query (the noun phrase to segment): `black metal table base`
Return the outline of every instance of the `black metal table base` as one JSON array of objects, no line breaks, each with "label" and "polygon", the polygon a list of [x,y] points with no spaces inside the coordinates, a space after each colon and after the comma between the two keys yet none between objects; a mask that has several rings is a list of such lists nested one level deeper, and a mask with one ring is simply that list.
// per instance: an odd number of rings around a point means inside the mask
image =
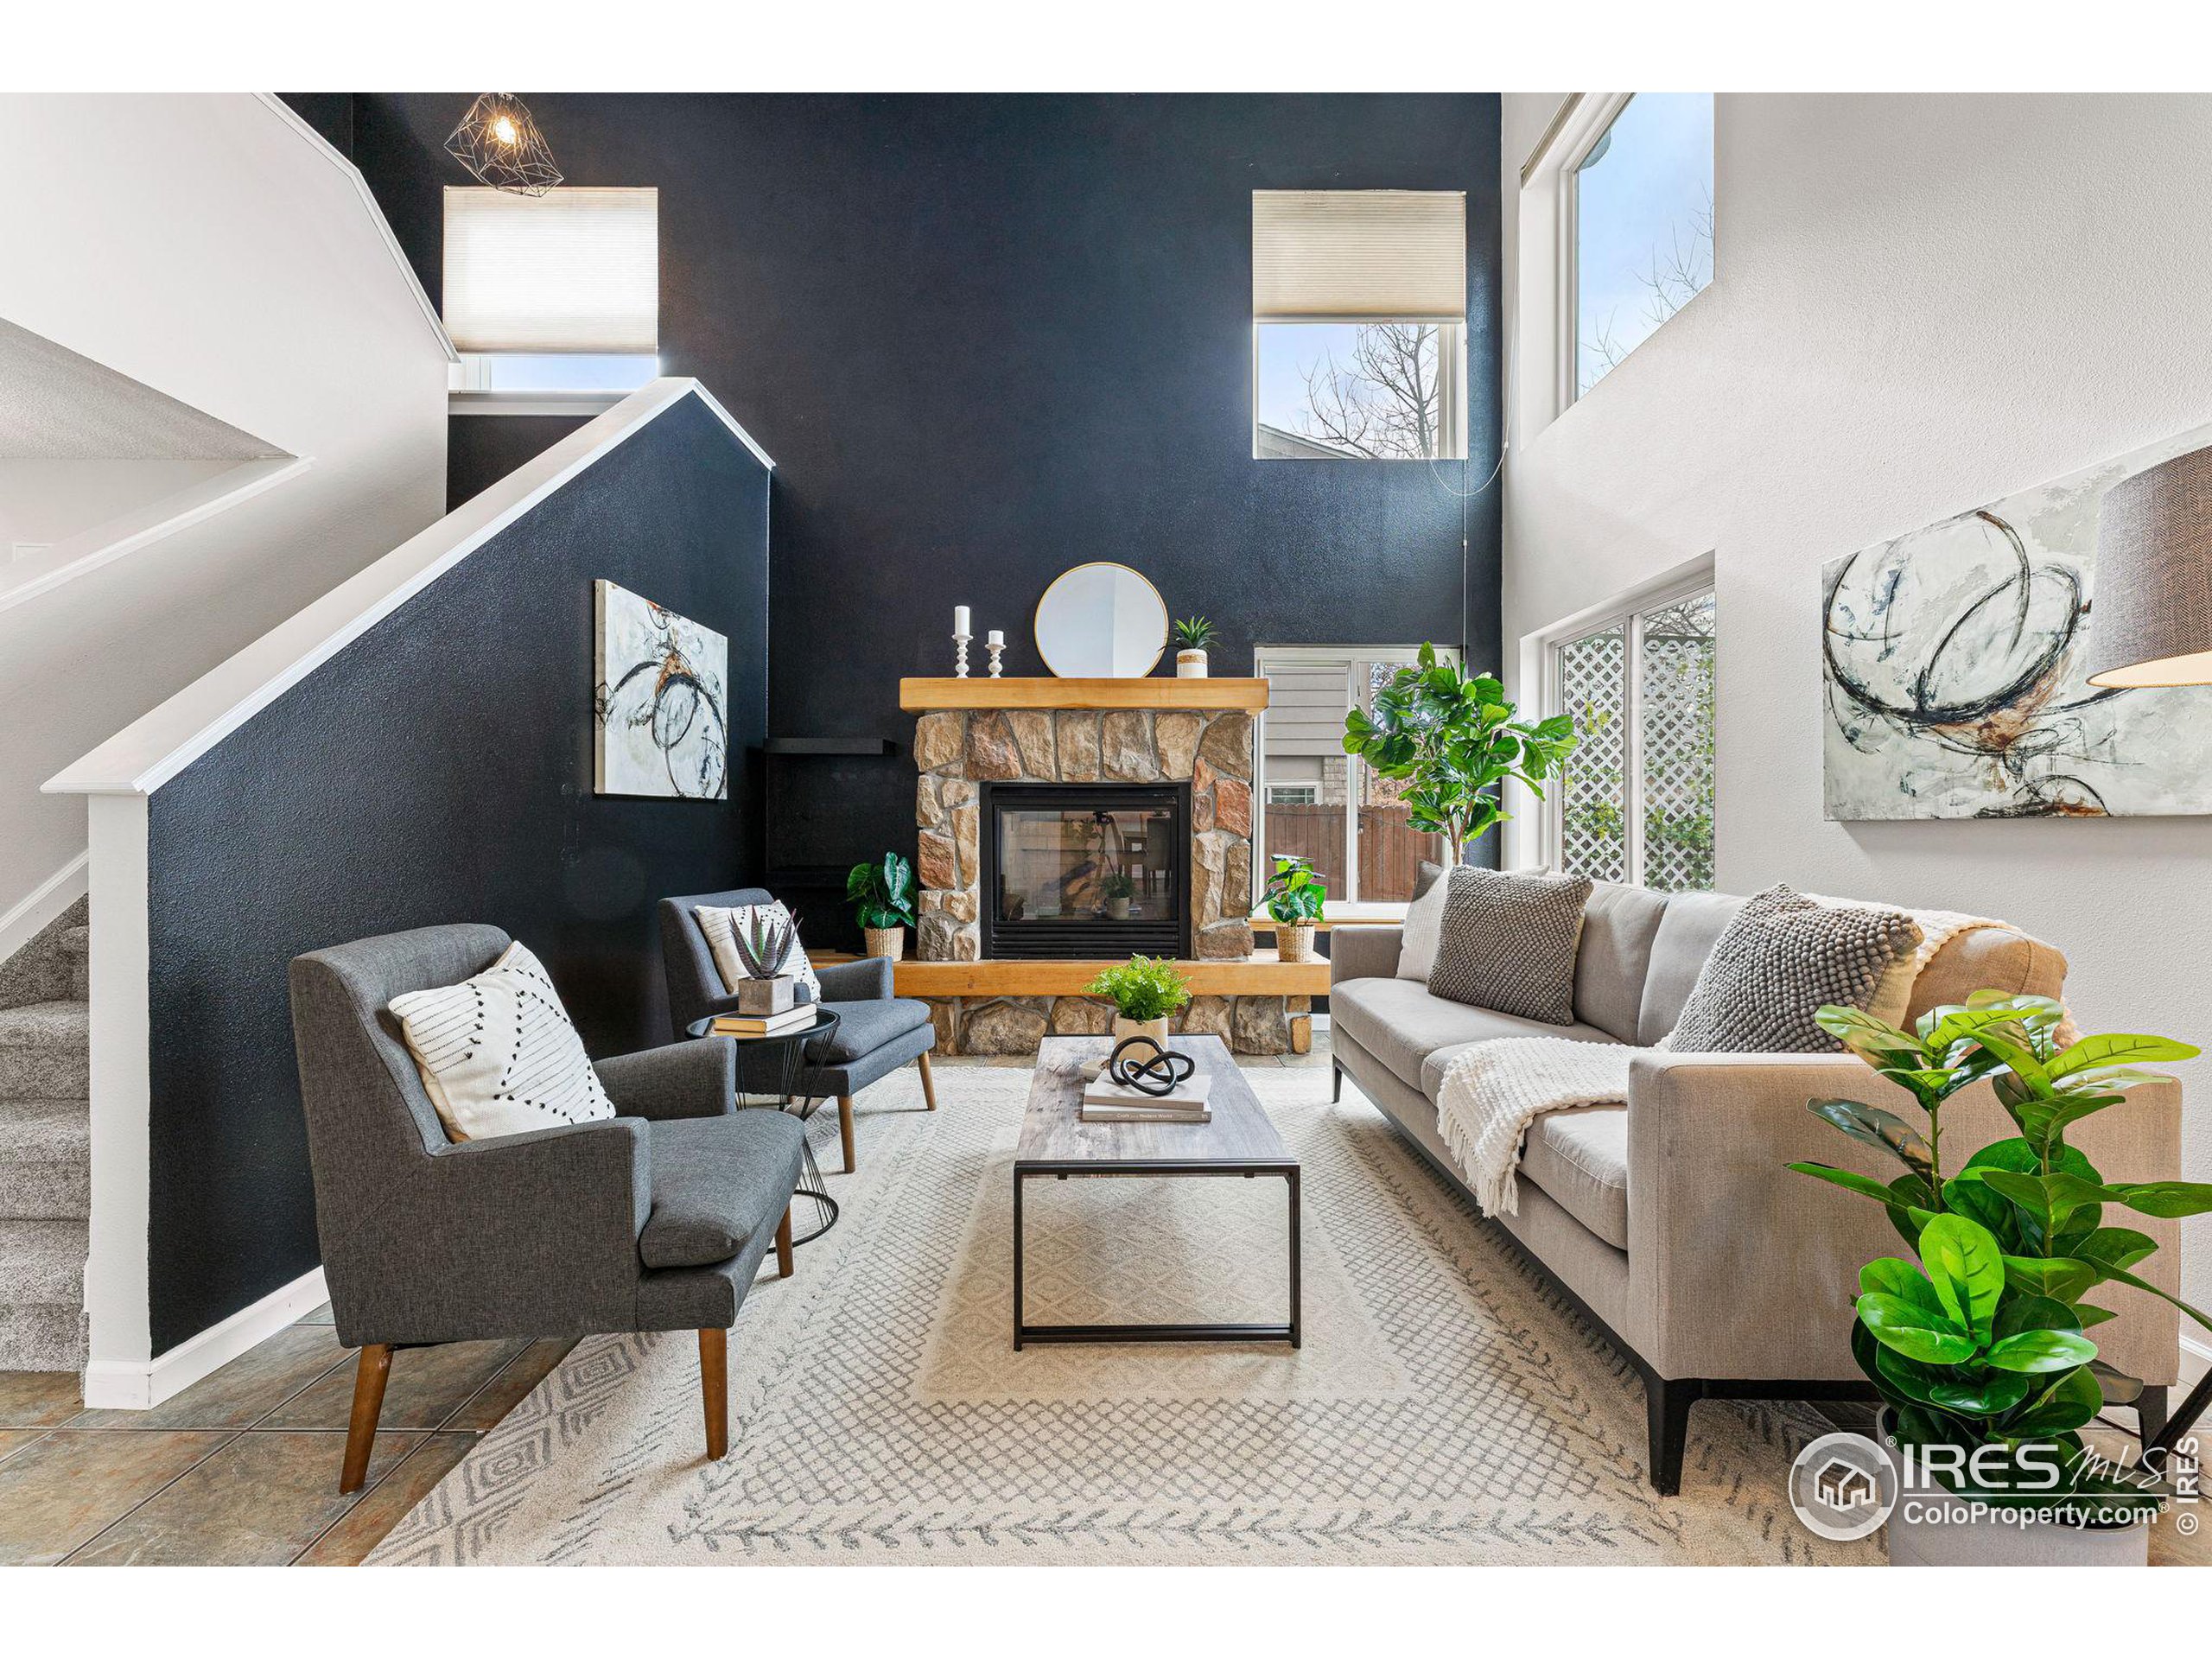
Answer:
[{"label": "black metal table base", "polygon": [[[1018,1351],[1031,1343],[1107,1344],[1146,1343],[1287,1342],[1294,1350],[1302,1346],[1302,1290],[1300,1174],[1299,1165],[1113,1163],[1090,1161],[1078,1164],[1016,1162],[1014,1173],[1013,1236],[1014,1348]],[[1116,1175],[1163,1178],[1279,1175],[1287,1182],[1287,1323],[1177,1323],[1030,1324],[1024,1319],[1024,1262],[1023,1188],[1028,1179]]]},{"label": "black metal table base", "polygon": [[[826,1183],[813,1149],[810,1136],[803,1140],[801,1175],[792,1195],[793,1246],[811,1242],[830,1230],[839,1217],[839,1205],[826,1192]],[[823,1102],[810,1098],[803,1100],[763,1101],[761,1107],[787,1110],[808,1126]]]},{"label": "black metal table base", "polygon": [[[827,1040],[841,1024],[838,1014],[818,1009],[815,1023],[763,1038],[734,1039],[733,1064],[738,1104],[744,1109],[785,1110],[808,1125],[824,1102],[820,1098],[798,1095],[798,1084],[812,1056],[827,1053]],[[810,1139],[803,1139],[801,1173],[791,1203],[793,1245],[806,1243],[829,1231],[839,1217],[839,1205],[830,1198]],[[688,1027],[694,1038],[712,1035],[712,1016]]]}]

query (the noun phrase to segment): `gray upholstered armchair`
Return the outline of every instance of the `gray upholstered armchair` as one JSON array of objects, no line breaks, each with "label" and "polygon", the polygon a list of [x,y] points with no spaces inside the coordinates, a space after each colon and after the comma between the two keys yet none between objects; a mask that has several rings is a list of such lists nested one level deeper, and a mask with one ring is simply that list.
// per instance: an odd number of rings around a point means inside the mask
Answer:
[{"label": "gray upholstered armchair", "polygon": [[[887,958],[871,957],[817,968],[823,1006],[841,1016],[824,1052],[811,1049],[798,1084],[799,1092],[814,1098],[837,1097],[843,1161],[849,1173],[856,1166],[852,1097],[863,1088],[910,1060],[917,1061],[927,1109],[937,1109],[930,1056],[935,1036],[927,1003],[894,995],[892,963]],[[695,913],[697,907],[734,907],[770,904],[773,897],[764,889],[752,888],[663,899],[658,905],[672,1027],[677,1038],[699,1019],[734,1009],[737,999],[724,982]]]},{"label": "gray upholstered armchair", "polygon": [[394,1347],[475,1339],[696,1329],[699,1337],[709,1458],[727,1451],[726,1334],[772,1243],[785,1276],[791,1271],[789,1204],[799,1172],[804,1128],[781,1111],[734,1111],[733,1054],[727,1041],[690,1042],[595,1063],[616,1118],[461,1144],[449,1141],[387,1004],[400,994],[458,983],[489,967],[511,942],[497,927],[464,924],[377,937],[300,956],[289,964],[291,1004],[322,1255],[339,1341],[360,1351],[340,1491],[363,1484]]}]

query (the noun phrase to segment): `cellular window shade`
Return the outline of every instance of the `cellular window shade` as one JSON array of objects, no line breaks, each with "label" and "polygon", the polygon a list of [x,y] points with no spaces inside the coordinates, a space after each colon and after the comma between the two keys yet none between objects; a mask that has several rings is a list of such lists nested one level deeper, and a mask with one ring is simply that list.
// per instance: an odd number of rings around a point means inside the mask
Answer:
[{"label": "cellular window shade", "polygon": [[1466,307],[1465,199],[1463,192],[1378,191],[1255,191],[1253,195],[1254,315],[1262,321],[1388,318],[1441,321],[1464,320]]},{"label": "cellular window shade", "polygon": [[658,353],[658,191],[653,188],[557,188],[537,199],[487,188],[448,187],[444,192],[443,317],[455,348],[464,353],[649,354]]}]

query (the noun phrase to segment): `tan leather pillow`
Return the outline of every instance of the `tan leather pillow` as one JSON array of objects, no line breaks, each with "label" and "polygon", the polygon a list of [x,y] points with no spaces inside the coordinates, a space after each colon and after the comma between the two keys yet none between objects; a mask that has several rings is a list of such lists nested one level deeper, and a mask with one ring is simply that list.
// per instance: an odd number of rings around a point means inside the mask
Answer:
[{"label": "tan leather pillow", "polygon": [[1987,989],[2062,999],[2067,964],[2063,954],[2052,947],[2011,928],[1982,926],[1954,936],[1922,969],[1913,984],[1904,1022],[1909,1024],[1931,1007],[1964,1003],[1974,992]]}]

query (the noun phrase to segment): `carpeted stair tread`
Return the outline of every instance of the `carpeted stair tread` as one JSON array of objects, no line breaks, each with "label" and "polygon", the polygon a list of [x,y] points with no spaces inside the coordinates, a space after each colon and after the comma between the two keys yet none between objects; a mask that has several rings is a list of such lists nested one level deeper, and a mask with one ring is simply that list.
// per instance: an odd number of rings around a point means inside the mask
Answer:
[{"label": "carpeted stair tread", "polygon": [[89,1093],[89,1006],[82,1001],[48,1001],[0,1009],[0,1104],[11,1100],[86,1098]]},{"label": "carpeted stair tread", "polygon": [[0,1306],[0,1371],[81,1371],[88,1357],[86,1323],[81,1308],[68,1305]]},{"label": "carpeted stair tread", "polygon": [[0,1168],[20,1165],[86,1162],[89,1155],[89,1105],[84,1098],[0,1100]]},{"label": "carpeted stair tread", "polygon": [[56,937],[57,948],[63,956],[73,960],[84,960],[89,956],[89,925],[79,925],[61,931]]},{"label": "carpeted stair tread", "polygon": [[88,1225],[83,1219],[0,1219],[0,1305],[58,1304],[81,1307],[85,1265],[88,1250]]},{"label": "carpeted stair tread", "polygon": [[83,1046],[89,1043],[89,1004],[81,1001],[48,1001],[0,1010],[0,1048],[18,1047]]}]

